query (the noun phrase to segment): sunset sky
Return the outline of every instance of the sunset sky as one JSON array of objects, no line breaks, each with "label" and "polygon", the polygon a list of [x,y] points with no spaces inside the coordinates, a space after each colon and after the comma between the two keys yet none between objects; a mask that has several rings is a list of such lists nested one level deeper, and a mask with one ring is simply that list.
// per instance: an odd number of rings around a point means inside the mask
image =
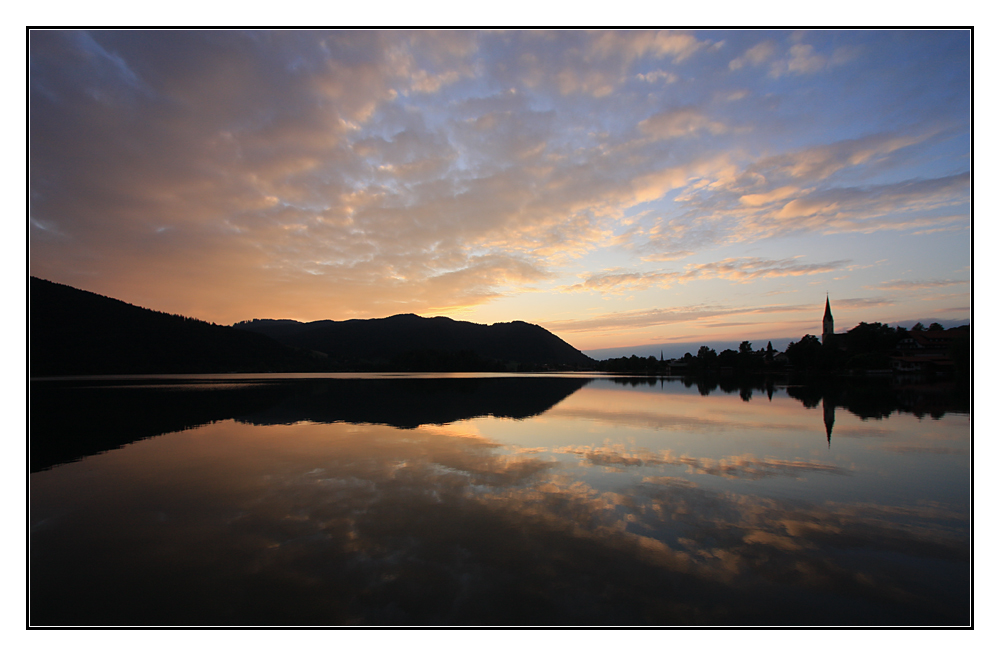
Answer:
[{"label": "sunset sky", "polygon": [[827,292],[840,332],[862,321],[967,320],[971,312],[970,34],[959,31],[456,32],[102,32],[32,31],[29,38],[30,274],[147,307],[225,324],[252,318],[335,319],[382,317],[406,312],[486,323],[519,320],[540,324],[583,351],[646,344],[793,337],[818,333]]}]

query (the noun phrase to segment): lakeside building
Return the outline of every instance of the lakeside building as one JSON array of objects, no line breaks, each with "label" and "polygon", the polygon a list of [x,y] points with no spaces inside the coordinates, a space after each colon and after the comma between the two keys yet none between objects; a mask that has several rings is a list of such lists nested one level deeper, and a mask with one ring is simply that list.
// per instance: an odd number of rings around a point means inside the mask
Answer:
[{"label": "lakeside building", "polygon": [[892,368],[897,373],[945,374],[952,371],[955,366],[952,350],[954,341],[968,336],[968,327],[960,327],[947,330],[910,330],[907,334],[897,345],[898,355],[892,356]]}]

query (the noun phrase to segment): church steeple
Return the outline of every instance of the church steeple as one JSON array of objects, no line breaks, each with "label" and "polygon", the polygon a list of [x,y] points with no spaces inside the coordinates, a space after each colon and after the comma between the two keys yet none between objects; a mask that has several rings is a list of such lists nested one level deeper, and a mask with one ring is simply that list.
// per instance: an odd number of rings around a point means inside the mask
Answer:
[{"label": "church steeple", "polygon": [[829,297],[827,293],[826,306],[822,326],[823,324],[822,340],[825,345],[828,338],[834,334],[834,321],[830,306]]}]

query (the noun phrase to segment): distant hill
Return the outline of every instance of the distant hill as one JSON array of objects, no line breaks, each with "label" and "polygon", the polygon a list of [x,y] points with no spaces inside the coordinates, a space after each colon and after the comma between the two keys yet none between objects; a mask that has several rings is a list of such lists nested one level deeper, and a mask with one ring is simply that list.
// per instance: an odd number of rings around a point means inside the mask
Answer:
[{"label": "distant hill", "polygon": [[594,361],[542,327],[518,321],[487,326],[440,317],[429,318],[407,315],[367,320],[301,322],[284,320],[255,320],[230,327],[142,308],[115,299],[33,277],[29,280],[29,368],[31,377],[65,375],[329,371],[492,371],[591,367]]},{"label": "distant hill", "polygon": [[900,326],[908,330],[918,323],[920,323],[924,326],[927,327],[936,322],[945,329],[949,329],[972,324],[969,318],[956,320],[952,319],[925,318],[923,319],[916,319],[890,322],[887,325],[894,327]]},{"label": "distant hill", "polygon": [[[622,347],[614,347],[599,349],[589,349],[585,353],[597,360],[625,357],[636,355],[641,358],[652,356],[658,359],[662,353],[664,359],[682,358],[685,353],[697,354],[698,350],[701,346],[706,346],[720,353],[727,349],[737,350],[743,339],[736,340],[654,343]],[[757,338],[750,338],[754,349],[765,347],[768,342],[772,342],[772,347],[778,351],[784,351],[788,344],[798,340],[798,337],[774,337],[765,339]]]},{"label": "distant hill", "polygon": [[258,372],[271,371],[308,371],[317,369],[316,361],[266,336],[176,315],[145,309],[118,300],[31,276],[29,284],[29,314],[30,376],[101,374]]},{"label": "distant hill", "polygon": [[537,367],[576,368],[594,366],[593,360],[542,327],[520,321],[483,325],[442,317],[424,318],[410,313],[379,319],[336,321],[327,320],[305,323],[286,320],[256,320],[238,323],[235,328],[268,336],[286,345],[325,354],[334,369],[439,370],[528,369]]}]

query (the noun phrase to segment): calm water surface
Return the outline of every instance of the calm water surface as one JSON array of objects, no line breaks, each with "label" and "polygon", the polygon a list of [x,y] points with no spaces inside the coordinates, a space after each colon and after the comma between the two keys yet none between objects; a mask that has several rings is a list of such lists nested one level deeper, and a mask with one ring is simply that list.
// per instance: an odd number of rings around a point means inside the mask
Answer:
[{"label": "calm water surface", "polygon": [[205,376],[31,382],[30,623],[39,625],[964,625],[970,622],[970,417],[950,395],[928,386],[846,390],[764,386],[725,391],[680,382],[581,377],[318,377]]}]

